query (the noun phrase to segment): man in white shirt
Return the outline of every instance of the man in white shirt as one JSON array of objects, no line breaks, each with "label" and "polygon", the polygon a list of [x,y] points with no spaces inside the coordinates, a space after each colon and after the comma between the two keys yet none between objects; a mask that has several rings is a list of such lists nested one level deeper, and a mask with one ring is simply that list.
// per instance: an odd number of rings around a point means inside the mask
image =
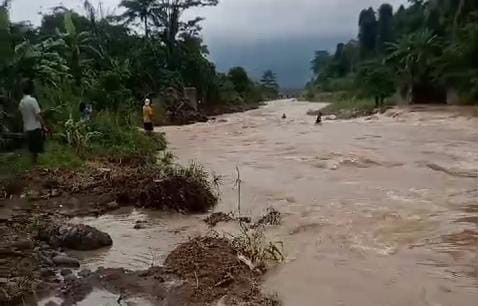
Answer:
[{"label": "man in white shirt", "polygon": [[23,123],[29,150],[32,154],[33,162],[35,164],[37,163],[38,155],[44,152],[44,131],[45,125],[42,117],[40,108],[36,99],[32,96],[34,87],[33,82],[29,81],[25,84],[23,92],[24,96],[19,104],[19,109],[22,115]]}]

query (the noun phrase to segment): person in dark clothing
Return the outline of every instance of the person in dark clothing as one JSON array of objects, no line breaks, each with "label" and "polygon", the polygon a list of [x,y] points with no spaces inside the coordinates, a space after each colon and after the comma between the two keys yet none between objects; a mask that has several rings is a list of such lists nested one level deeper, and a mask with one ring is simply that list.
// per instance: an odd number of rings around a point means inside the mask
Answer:
[{"label": "person in dark clothing", "polygon": [[317,116],[316,123],[317,124],[321,124],[322,122],[322,116],[323,114],[319,111]]}]

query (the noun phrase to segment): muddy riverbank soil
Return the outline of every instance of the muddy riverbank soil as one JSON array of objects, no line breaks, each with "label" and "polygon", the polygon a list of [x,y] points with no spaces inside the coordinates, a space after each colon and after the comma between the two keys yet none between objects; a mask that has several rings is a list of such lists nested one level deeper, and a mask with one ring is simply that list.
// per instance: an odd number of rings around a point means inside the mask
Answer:
[{"label": "muddy riverbank soil", "polygon": [[42,170],[38,169],[22,175],[5,179],[1,182],[2,198],[0,202],[0,230],[2,234],[0,245],[0,305],[10,305],[21,304],[35,293],[40,294],[59,287],[66,278],[58,277],[62,267],[79,268],[80,262],[64,253],[65,249],[92,250],[109,246],[114,243],[109,235],[86,225],[76,224],[68,224],[69,218],[89,215],[98,216],[118,209],[125,206],[144,207],[151,209],[190,213],[205,212],[216,204],[218,198],[208,180],[202,173],[185,168],[164,169],[155,167],[138,167],[110,164],[91,165],[86,171]]}]

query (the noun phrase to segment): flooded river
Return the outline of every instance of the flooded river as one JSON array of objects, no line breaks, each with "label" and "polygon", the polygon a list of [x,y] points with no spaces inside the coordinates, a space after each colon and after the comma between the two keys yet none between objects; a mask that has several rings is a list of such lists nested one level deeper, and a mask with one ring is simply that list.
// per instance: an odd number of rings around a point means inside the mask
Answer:
[{"label": "flooded river", "polygon": [[[283,243],[287,261],[268,273],[264,286],[265,291],[277,293],[285,305],[421,306],[425,305],[476,306],[478,301],[478,120],[436,108],[394,111],[376,117],[346,121],[326,121],[320,126],[314,125],[315,118],[305,114],[310,109],[318,109],[322,104],[302,102],[276,101],[254,111],[221,116],[209,122],[187,126],[160,128],[166,134],[170,148],[181,161],[197,160],[222,177],[221,201],[215,211],[237,211],[236,166],[241,170],[241,214],[258,217],[271,205],[283,214],[282,225],[268,229],[267,236]],[[179,243],[190,237],[207,230],[200,217],[157,216],[136,211],[87,220],[81,220],[111,234],[114,244],[113,249],[85,257],[85,265],[95,269],[98,265],[142,269],[160,260]],[[149,220],[146,230],[135,231],[133,227],[137,219]],[[280,119],[284,112],[288,119]]]}]

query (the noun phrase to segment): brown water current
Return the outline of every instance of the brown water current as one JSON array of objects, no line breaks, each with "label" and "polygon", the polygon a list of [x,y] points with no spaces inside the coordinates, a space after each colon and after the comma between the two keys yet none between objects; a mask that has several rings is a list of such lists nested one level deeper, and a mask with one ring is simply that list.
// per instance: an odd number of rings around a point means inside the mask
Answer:
[{"label": "brown water current", "polygon": [[[223,178],[221,200],[215,211],[237,211],[236,166],[241,170],[241,214],[258,217],[271,205],[283,214],[283,225],[267,229],[268,238],[283,242],[287,260],[267,274],[264,290],[278,293],[285,305],[365,305],[421,306],[425,305],[474,306],[478,305],[478,119],[467,116],[467,109],[430,107],[392,110],[383,115],[346,121],[326,121],[321,125],[314,125],[315,118],[306,115],[306,111],[324,106],[318,103],[275,101],[258,110],[221,116],[209,122],[186,126],[160,128],[165,132],[172,151],[184,162],[196,159]],[[99,266],[144,269],[153,263],[160,263],[178,243],[207,230],[200,216],[187,217],[140,211],[127,211],[103,217],[77,220],[97,227],[111,234],[114,244],[111,249],[84,255],[83,265],[93,269]],[[146,220],[145,229],[133,230],[136,220]],[[288,119],[280,119],[284,112]]]}]

